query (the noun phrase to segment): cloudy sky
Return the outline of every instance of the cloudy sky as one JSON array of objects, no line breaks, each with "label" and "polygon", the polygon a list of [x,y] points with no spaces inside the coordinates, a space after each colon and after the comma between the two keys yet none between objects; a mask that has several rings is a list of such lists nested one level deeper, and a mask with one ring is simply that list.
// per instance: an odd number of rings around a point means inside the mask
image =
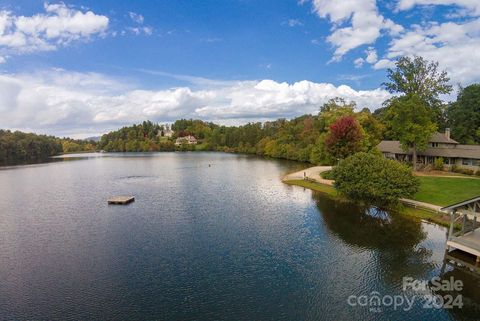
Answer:
[{"label": "cloudy sky", "polygon": [[380,87],[385,78],[385,68],[391,67],[399,56],[417,54],[436,61],[448,71],[453,84],[467,85],[480,80],[480,0],[263,0],[216,0],[84,1],[48,2],[30,0],[0,1],[0,128],[17,129],[79,138],[104,133],[115,128],[148,119],[164,123],[180,118],[198,118],[226,124],[238,124],[316,112],[323,102],[337,96],[356,101],[359,108],[377,109],[389,95]]}]

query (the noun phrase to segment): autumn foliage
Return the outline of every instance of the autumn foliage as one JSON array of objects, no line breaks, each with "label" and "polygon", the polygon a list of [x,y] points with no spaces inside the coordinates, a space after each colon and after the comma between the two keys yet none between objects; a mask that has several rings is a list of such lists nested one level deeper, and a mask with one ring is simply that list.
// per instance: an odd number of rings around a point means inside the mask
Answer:
[{"label": "autumn foliage", "polygon": [[337,159],[343,159],[354,153],[361,151],[363,146],[362,142],[363,136],[361,127],[357,120],[352,116],[345,116],[338,119],[332,124],[330,125],[330,129],[325,141],[325,145],[327,152]]}]

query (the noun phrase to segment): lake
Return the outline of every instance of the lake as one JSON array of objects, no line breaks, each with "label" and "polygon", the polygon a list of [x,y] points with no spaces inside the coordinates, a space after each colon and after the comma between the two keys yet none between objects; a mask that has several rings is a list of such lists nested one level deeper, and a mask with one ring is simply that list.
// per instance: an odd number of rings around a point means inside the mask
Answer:
[{"label": "lake", "polygon": [[[307,166],[298,163],[221,153],[154,153],[150,154],[89,154],[69,156],[52,163],[0,168],[0,320],[368,320],[474,320],[480,317],[480,280],[460,269],[442,265],[447,229],[395,214],[333,201],[321,194],[281,183],[282,175]],[[402,280],[407,276],[421,281],[437,277],[461,279],[464,284],[462,309],[424,308],[429,292],[402,291]],[[354,304],[349,299],[369,295],[376,291],[381,296],[416,295],[417,299],[407,312],[401,307]],[[107,205],[107,198],[116,195],[135,195],[136,201],[127,206]]]}]

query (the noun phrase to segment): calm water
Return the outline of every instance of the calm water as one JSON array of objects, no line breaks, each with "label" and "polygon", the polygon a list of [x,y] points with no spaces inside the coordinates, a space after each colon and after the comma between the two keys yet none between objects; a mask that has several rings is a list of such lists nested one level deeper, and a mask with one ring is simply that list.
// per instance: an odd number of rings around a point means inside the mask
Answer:
[{"label": "calm water", "polygon": [[[302,188],[284,185],[280,181],[282,175],[300,165],[284,162],[222,153],[165,153],[161,154],[109,155],[31,166],[0,169],[0,320],[421,320],[474,320],[480,318],[479,280],[460,270],[442,269],[446,231],[441,227],[412,220],[396,215],[333,202],[322,196]],[[463,310],[423,309],[419,299],[409,312],[385,306],[381,312],[370,311],[370,307],[350,306],[346,300],[352,295],[369,295],[373,290],[383,295],[401,295],[403,275],[426,281],[438,275],[452,276],[465,282]],[[126,206],[108,206],[105,201],[110,195],[136,195],[136,202]]]}]

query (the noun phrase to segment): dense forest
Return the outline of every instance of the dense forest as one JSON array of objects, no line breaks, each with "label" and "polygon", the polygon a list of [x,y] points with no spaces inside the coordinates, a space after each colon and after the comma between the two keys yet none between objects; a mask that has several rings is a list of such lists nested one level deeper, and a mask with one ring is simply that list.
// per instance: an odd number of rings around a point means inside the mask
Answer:
[{"label": "dense forest", "polygon": [[[367,109],[355,113],[355,105],[339,98],[331,100],[322,106],[319,115],[305,115],[289,120],[283,119],[262,123],[250,123],[240,126],[223,126],[199,120],[189,120],[183,119],[175,121],[172,126],[174,133],[173,138],[161,137],[163,127],[148,121],[104,135],[97,148],[107,151],[123,152],[136,151],[167,151],[176,150],[219,151],[247,153],[314,163],[326,163],[335,161],[334,155],[325,152],[325,145],[330,132],[329,127],[339,118],[345,116],[351,116],[358,125],[360,139],[359,150],[368,151],[376,147],[383,135],[384,127],[379,121],[375,119]],[[198,139],[199,144],[174,146],[174,138],[192,135]]]},{"label": "dense forest", "polygon": [[146,120],[142,124],[135,125],[128,127],[124,127],[116,131],[111,132],[102,136],[98,146],[99,149],[109,152],[137,152],[160,151],[175,151],[175,146],[173,142],[165,137],[161,137],[161,133],[164,127]]},{"label": "dense forest", "polygon": [[68,138],[58,138],[53,136],[39,135],[17,131],[13,132],[8,130],[0,130],[0,164],[10,164],[26,162],[35,162],[45,160],[52,156],[68,152],[95,151],[94,143],[80,140],[75,140]]}]

